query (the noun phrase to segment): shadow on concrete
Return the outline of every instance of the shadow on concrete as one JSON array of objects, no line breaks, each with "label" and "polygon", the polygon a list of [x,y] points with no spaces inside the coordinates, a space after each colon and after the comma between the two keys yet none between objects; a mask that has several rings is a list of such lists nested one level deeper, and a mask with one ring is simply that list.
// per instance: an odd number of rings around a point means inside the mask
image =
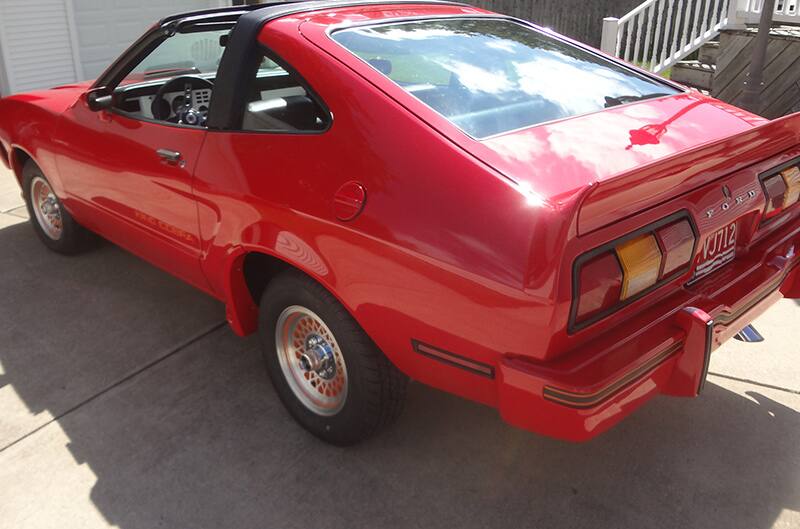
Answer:
[{"label": "shadow on concrete", "polygon": [[[123,529],[268,527],[272,528],[451,527],[615,527],[694,527],[768,529],[784,509],[800,510],[800,485],[797,440],[800,436],[800,414],[760,393],[737,394],[711,383],[700,400],[659,399],[601,438],[585,445],[565,444],[512,429],[501,422],[494,411],[415,384],[411,386],[406,412],[394,429],[361,446],[346,450],[329,447],[304,433],[285,413],[266,378],[255,339],[239,339],[222,327],[64,417],[58,423],[68,437],[70,454],[97,476],[90,500],[109,522]],[[31,411],[59,410],[63,394],[57,389],[45,390],[42,378],[51,384],[102,386],[116,363],[144,363],[146,358],[129,359],[141,349],[163,350],[204,328],[206,300],[114,248],[105,248],[90,256],[68,261],[40,250],[25,228],[0,229],[3,292],[14,291],[16,310],[0,313],[0,341],[14,345],[0,351],[5,384],[11,384]],[[37,318],[42,290],[53,307],[46,310],[45,329]],[[140,340],[157,328],[158,342]]]},{"label": "shadow on concrete", "polygon": [[42,245],[27,222],[0,229],[0,359],[5,375],[0,375],[0,386],[12,383],[28,410],[15,410],[7,403],[0,424],[0,448],[67,410],[164,354],[190,337],[224,320],[224,310],[220,304],[138,259],[109,244],[99,243],[94,250],[77,257],[64,257],[49,251]]}]

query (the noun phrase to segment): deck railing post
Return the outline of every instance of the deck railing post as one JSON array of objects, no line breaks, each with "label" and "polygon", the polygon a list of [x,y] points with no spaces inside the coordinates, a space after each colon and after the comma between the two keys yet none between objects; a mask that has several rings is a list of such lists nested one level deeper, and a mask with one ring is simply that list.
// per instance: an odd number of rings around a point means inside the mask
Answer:
[{"label": "deck railing post", "polygon": [[751,2],[748,0],[728,0],[728,4],[727,23],[724,28],[733,30],[740,29],[746,29],[746,25],[748,17],[748,9]]},{"label": "deck railing post", "polygon": [[[800,0],[774,0],[770,2],[763,0],[645,0],[634,9],[620,18],[604,18],[603,23],[601,49],[605,52],[634,63],[647,65],[650,70],[657,73],[672,66],[715,38],[724,30],[742,30],[757,22],[763,10],[770,11],[776,22],[800,24]],[[773,10],[776,3],[779,7],[776,15]]]},{"label": "deck railing post", "polygon": [[619,18],[607,17],[603,21],[601,44],[601,51],[611,55],[616,55],[617,49],[619,26]]},{"label": "deck railing post", "polygon": [[744,108],[758,115],[761,110],[761,94],[763,89],[764,71],[766,60],[767,48],[769,44],[772,24],[775,8],[775,0],[764,0],[758,30],[755,39],[753,54],[744,86],[743,96],[741,102]]}]

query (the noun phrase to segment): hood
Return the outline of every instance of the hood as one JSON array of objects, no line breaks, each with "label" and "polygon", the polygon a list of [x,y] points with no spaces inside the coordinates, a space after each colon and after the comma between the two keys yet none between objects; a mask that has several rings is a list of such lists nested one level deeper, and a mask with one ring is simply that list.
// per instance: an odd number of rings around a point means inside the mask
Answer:
[{"label": "hood", "polygon": [[86,91],[91,87],[95,80],[87,80],[89,81],[84,81],[57,86],[49,90],[77,90]]},{"label": "hood", "polygon": [[5,98],[1,101],[11,102],[30,103],[43,108],[54,113],[61,113],[71,106],[76,100],[92,86],[93,81],[86,81],[82,82],[58,86],[50,89],[39,90],[12,95]]}]

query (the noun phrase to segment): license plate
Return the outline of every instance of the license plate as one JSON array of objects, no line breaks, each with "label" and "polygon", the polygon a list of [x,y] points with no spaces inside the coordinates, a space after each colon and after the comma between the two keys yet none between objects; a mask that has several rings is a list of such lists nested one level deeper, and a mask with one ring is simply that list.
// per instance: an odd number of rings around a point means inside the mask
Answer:
[{"label": "license plate", "polygon": [[737,229],[737,223],[734,222],[714,233],[706,239],[701,249],[697,265],[694,272],[693,280],[697,280],[717,270],[733,260],[736,255]]}]

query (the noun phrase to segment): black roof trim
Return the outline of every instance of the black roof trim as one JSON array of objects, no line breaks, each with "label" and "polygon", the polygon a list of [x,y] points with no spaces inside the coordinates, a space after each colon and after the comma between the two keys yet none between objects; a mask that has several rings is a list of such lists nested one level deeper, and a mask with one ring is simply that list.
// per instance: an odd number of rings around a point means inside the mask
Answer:
[{"label": "black roof trim", "polygon": [[[244,5],[221,7],[180,13],[168,16],[160,20],[158,24],[163,26],[173,22],[179,21],[191,17],[200,17],[241,13],[248,12],[278,4],[289,3],[288,2],[271,2],[266,4]],[[296,1],[304,1],[302,0],[293,0]]]},{"label": "black roof trim", "polygon": [[216,84],[207,125],[210,129],[231,130],[240,126],[244,111],[243,99],[236,95],[245,93],[249,81],[257,70],[260,51],[256,45],[257,37],[264,25],[273,20],[290,15],[327,9],[376,5],[448,5],[464,7],[474,7],[464,3],[445,0],[294,0],[292,1],[252,6],[254,9],[240,17],[232,33],[218,70],[217,79],[226,81]]},{"label": "black roof trim", "polygon": [[[243,5],[214,8],[180,13],[168,16],[159,21],[159,25],[163,26],[173,22],[180,21],[187,18],[212,16],[259,11],[264,9],[294,5],[299,4],[328,4],[320,7],[311,6],[304,8],[303,11],[335,7],[337,3],[346,6],[356,6],[362,3],[367,4],[394,4],[399,2],[388,0],[384,2],[375,2],[368,0],[357,1],[339,0],[329,0],[325,1],[311,0],[274,0],[266,2],[250,5]],[[462,3],[443,0],[419,0],[408,3],[426,4],[443,4],[466,5]]]}]

